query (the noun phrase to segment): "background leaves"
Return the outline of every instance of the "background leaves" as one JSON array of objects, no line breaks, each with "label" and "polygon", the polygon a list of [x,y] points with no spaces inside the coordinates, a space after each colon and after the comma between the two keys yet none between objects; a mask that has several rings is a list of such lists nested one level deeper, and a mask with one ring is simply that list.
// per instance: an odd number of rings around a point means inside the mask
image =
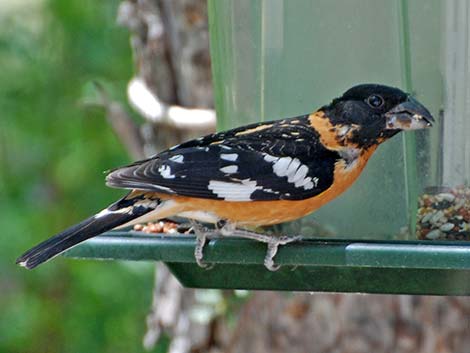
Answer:
[{"label": "background leaves", "polygon": [[128,156],[109,128],[100,109],[85,109],[78,103],[92,80],[104,82],[115,99],[125,102],[125,86],[131,74],[132,64],[127,31],[114,25],[118,2],[111,1],[97,2],[91,0],[4,2],[0,6],[0,228],[2,232],[0,242],[0,352],[140,352],[142,335],[145,329],[145,316],[150,303],[153,284],[153,266],[149,263],[88,262],[60,259],[29,272],[14,265],[15,258],[31,246],[85,217],[116,199],[123,192],[105,188],[103,170],[129,162]]}]

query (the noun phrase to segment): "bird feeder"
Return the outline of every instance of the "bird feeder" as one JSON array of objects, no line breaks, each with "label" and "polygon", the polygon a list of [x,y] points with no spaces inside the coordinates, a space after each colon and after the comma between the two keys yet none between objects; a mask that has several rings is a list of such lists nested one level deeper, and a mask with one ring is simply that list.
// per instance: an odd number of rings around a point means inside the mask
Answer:
[{"label": "bird feeder", "polygon": [[306,240],[282,246],[276,258],[281,270],[271,273],[262,266],[266,245],[254,241],[233,239],[212,240],[206,248],[205,260],[216,265],[208,270],[197,267],[193,258],[194,238],[186,236],[159,237],[130,232],[114,232],[89,241],[70,251],[69,255],[79,257],[163,261],[184,285],[194,287],[389,293],[470,295],[470,129],[470,73],[468,69],[469,54],[466,49],[470,44],[469,3],[461,1],[354,0],[340,3],[317,0],[282,1],[210,0],[208,4],[213,78],[219,129],[226,129],[253,122],[294,116],[312,112],[346,89],[359,83],[375,82],[398,87],[413,94],[430,109],[437,121],[432,129],[399,135],[380,147],[357,182],[343,195],[300,221],[280,227],[279,232],[301,234]]}]

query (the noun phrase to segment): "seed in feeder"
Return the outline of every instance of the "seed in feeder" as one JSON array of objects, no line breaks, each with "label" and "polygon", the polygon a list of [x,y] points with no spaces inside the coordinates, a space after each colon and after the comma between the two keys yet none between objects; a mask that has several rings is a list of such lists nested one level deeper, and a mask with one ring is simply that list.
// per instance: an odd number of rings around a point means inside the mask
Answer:
[{"label": "seed in feeder", "polygon": [[435,229],[426,234],[426,238],[430,240],[434,240],[440,238],[442,234],[440,230],[439,229]]},{"label": "seed in feeder", "polygon": [[435,224],[439,222],[444,216],[444,212],[440,210],[434,214],[431,218],[430,223]]},{"label": "seed in feeder", "polygon": [[458,201],[457,201],[453,207],[455,210],[459,210],[461,207],[465,205],[465,201],[466,200],[462,199]]},{"label": "seed in feeder", "polygon": [[453,194],[449,193],[442,193],[438,195],[437,195],[436,199],[438,197],[442,200],[444,200],[452,203],[455,199],[455,196]]},{"label": "seed in feeder", "polygon": [[432,204],[432,202],[428,196],[425,196],[424,200],[423,198],[423,205],[426,207],[430,207]]},{"label": "seed in feeder", "polygon": [[419,232],[421,236],[421,237],[425,237],[430,231],[430,229],[428,228],[423,228],[419,230]]},{"label": "seed in feeder", "polygon": [[162,231],[165,233],[174,233],[176,232],[177,224],[170,222],[166,222],[162,224],[164,225],[163,226]]},{"label": "seed in feeder", "polygon": [[430,213],[425,214],[423,218],[421,219],[421,223],[428,223],[430,221],[434,214],[434,212],[430,212]]},{"label": "seed in feeder", "polygon": [[446,223],[442,225],[441,225],[439,229],[444,232],[447,232],[453,229],[454,228],[454,224],[452,223]]},{"label": "seed in feeder", "polygon": [[[416,234],[419,239],[445,239],[450,240],[457,239],[470,240],[470,237],[461,233],[466,232],[470,233],[470,187],[462,185],[453,188],[445,187],[429,187],[425,189],[425,193],[420,196],[417,218]],[[435,232],[436,229],[441,233]]]}]

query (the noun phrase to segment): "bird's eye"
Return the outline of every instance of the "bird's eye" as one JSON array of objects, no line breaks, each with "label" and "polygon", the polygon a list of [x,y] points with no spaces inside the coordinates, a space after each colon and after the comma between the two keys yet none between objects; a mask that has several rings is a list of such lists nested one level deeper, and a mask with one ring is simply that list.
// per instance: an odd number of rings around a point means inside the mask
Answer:
[{"label": "bird's eye", "polygon": [[374,108],[380,108],[384,103],[384,101],[382,97],[378,95],[372,95],[368,97],[366,101],[367,101],[368,105]]}]

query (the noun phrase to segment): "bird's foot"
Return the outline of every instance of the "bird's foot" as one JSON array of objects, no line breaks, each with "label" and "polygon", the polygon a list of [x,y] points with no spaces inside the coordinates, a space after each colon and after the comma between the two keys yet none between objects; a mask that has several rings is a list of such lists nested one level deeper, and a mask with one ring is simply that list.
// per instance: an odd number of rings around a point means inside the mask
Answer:
[{"label": "bird's foot", "polygon": [[279,236],[259,233],[240,229],[236,229],[235,224],[226,222],[222,223],[214,230],[210,230],[195,222],[191,222],[193,232],[196,236],[196,244],[194,252],[196,262],[201,268],[210,269],[214,266],[208,264],[203,261],[203,250],[207,240],[219,237],[236,237],[249,239],[259,241],[267,244],[267,251],[264,260],[264,266],[271,271],[277,271],[281,266],[274,263],[274,258],[278,251],[280,245],[284,245],[301,239],[301,235],[293,236]]},{"label": "bird's foot", "polygon": [[274,263],[274,258],[277,253],[279,246],[282,245],[301,240],[301,235],[294,236],[282,236],[280,237],[272,236],[272,238],[267,244],[267,252],[264,260],[264,264],[267,269],[271,271],[277,271],[281,266]]},{"label": "bird's foot", "polygon": [[211,230],[207,229],[201,225],[195,222],[191,222],[192,227],[191,227],[196,237],[196,244],[194,252],[195,260],[199,267],[206,269],[211,269],[213,266],[213,264],[208,264],[203,261],[203,250],[206,243],[208,239],[214,238],[218,236],[218,232]]},{"label": "bird's foot", "polygon": [[267,252],[264,261],[264,265],[268,270],[273,271],[277,271],[281,266],[274,263],[274,258],[278,251],[279,246],[287,244],[291,242],[297,241],[301,239],[301,235],[293,236],[280,236],[264,234],[243,230],[235,229],[224,229],[225,227],[220,230],[222,234],[227,237],[238,237],[250,239],[262,242],[267,244]]}]

